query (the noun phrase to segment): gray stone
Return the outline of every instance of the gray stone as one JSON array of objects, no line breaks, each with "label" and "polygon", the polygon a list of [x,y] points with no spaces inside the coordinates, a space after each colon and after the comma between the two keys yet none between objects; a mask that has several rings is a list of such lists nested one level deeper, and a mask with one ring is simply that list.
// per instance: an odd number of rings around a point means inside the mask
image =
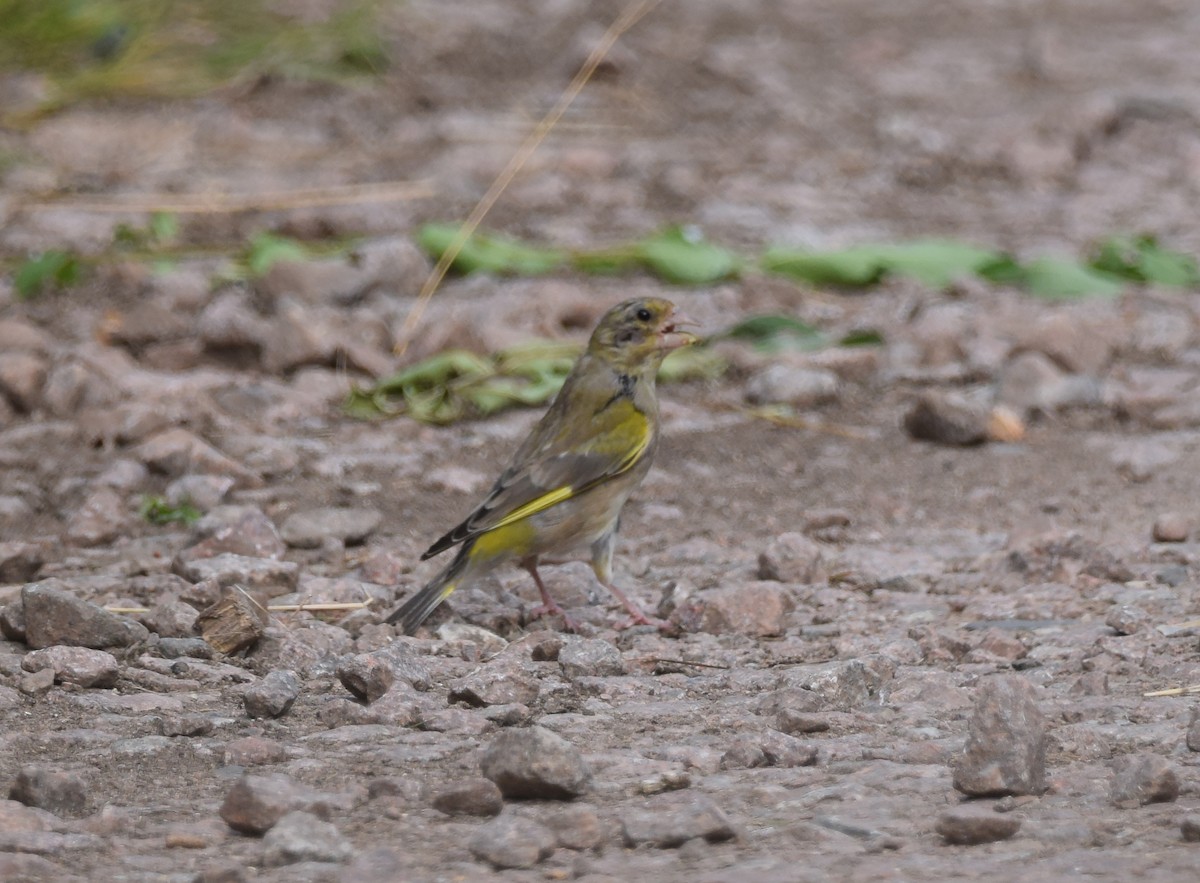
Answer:
[{"label": "gray stone", "polygon": [[1177,512],[1161,513],[1155,520],[1152,529],[1152,538],[1156,542],[1182,543],[1187,541],[1193,529],[1192,521],[1187,515]]},{"label": "gray stone", "polygon": [[780,635],[785,630],[785,616],[794,609],[794,601],[789,591],[781,583],[770,581],[742,583],[702,592],[698,599],[703,606],[699,623],[700,630],[712,634],[738,634],[760,637]]},{"label": "gray stone", "polygon": [[1119,805],[1129,804],[1140,805],[1162,802],[1173,802],[1179,797],[1180,783],[1175,767],[1167,759],[1155,754],[1143,753],[1118,757],[1113,762],[1113,775],[1110,794],[1113,803]]},{"label": "gray stone", "polygon": [[687,791],[681,791],[652,796],[642,801],[636,807],[625,810],[621,815],[622,834],[627,845],[633,847],[644,844],[660,848],[675,848],[690,840],[701,838],[709,842],[719,842],[735,838],[736,833],[723,811],[708,796]]},{"label": "gray stone", "polygon": [[266,867],[275,867],[308,861],[332,863],[344,862],[354,854],[353,846],[333,824],[305,811],[291,811],[281,817],[263,838],[263,860]]},{"label": "gray stone", "polygon": [[558,847],[580,851],[595,849],[601,845],[605,838],[605,830],[600,818],[592,807],[576,804],[557,808],[551,813],[546,814],[541,821],[555,834]]},{"label": "gray stone", "polygon": [[841,391],[841,382],[834,372],[826,369],[800,367],[785,363],[776,363],[768,366],[751,377],[746,383],[745,399],[754,404],[770,404],[775,403],[788,404],[797,408],[808,408],[837,400]]},{"label": "gray stone", "polygon": [[1192,814],[1184,817],[1180,824],[1181,833],[1182,839],[1186,842],[1200,842],[1200,815],[1196,814]]},{"label": "gray stone", "polygon": [[1189,750],[1195,752],[1200,752],[1200,708],[1193,708],[1191,712],[1191,716],[1186,735],[1186,745]]},{"label": "gray stone", "polygon": [[366,508],[332,507],[293,513],[281,525],[281,536],[288,545],[295,548],[320,548],[327,538],[334,538],[348,545],[359,545],[377,529],[383,517],[378,510]]},{"label": "gray stone", "polygon": [[965,845],[974,845],[1010,839],[1021,827],[1021,819],[1011,813],[998,813],[989,808],[969,806],[962,806],[943,812],[938,818],[935,830],[948,844]]},{"label": "gray stone", "polygon": [[556,846],[556,837],[549,829],[533,820],[513,815],[503,815],[480,827],[467,845],[473,855],[499,869],[522,868],[531,868],[550,855]]},{"label": "gray stone", "polygon": [[196,474],[188,474],[175,479],[167,485],[164,496],[171,505],[189,504],[204,512],[208,512],[223,503],[235,485],[235,481],[231,477],[224,475]]},{"label": "gray stone", "polygon": [[269,830],[287,813],[296,810],[312,812],[323,818],[329,816],[329,803],[325,796],[306,787],[283,775],[260,776],[256,775],[244,775],[228,791],[220,809],[220,817],[234,830],[251,834],[261,834]]},{"label": "gray stone", "polygon": [[119,663],[112,654],[102,650],[83,647],[58,645],[30,652],[23,657],[21,665],[25,671],[34,672],[47,668],[54,670],[56,682],[76,685],[86,688],[106,688],[115,685],[119,672]]},{"label": "gray stone", "polygon": [[1003,675],[988,678],[979,686],[968,730],[967,743],[953,770],[955,788],[971,796],[1000,796],[1044,793],[1046,787],[1046,723],[1035,699],[1035,688],[1021,676]]},{"label": "gray stone", "polygon": [[449,694],[451,701],[462,701],[474,706],[522,704],[531,705],[537,699],[540,689],[538,680],[525,670],[520,660],[511,655],[503,654],[491,660],[471,674],[451,682]]},{"label": "gray stone", "polygon": [[149,438],[134,450],[134,455],[153,471],[175,477],[198,472],[226,475],[232,477],[242,486],[259,486],[262,479],[243,466],[188,430],[176,427],[164,430]]},{"label": "gray stone", "polygon": [[77,774],[55,769],[42,765],[31,764],[23,767],[19,770],[8,797],[27,806],[39,808],[63,817],[81,817],[89,813],[88,789],[86,782]]},{"label": "gray stone", "polygon": [[213,648],[200,637],[180,638],[162,638],[158,643],[157,647],[160,654],[165,658],[171,659],[182,658],[211,659],[213,655]]},{"label": "gray stone", "polygon": [[972,400],[958,393],[937,390],[926,392],[920,395],[905,415],[903,425],[908,434],[915,439],[956,446],[967,446],[979,444],[987,440],[990,411],[986,404]]},{"label": "gray stone", "polygon": [[300,678],[295,672],[288,670],[277,670],[269,673],[260,681],[246,690],[243,696],[245,710],[251,718],[274,718],[281,717],[289,711],[299,695],[302,685]]},{"label": "gray stone", "polygon": [[185,561],[212,557],[223,554],[230,554],[262,559],[281,559],[287,548],[270,518],[259,507],[246,505],[222,505],[212,509],[196,523],[193,530],[198,541],[180,553],[177,559]]},{"label": "gray stone", "polygon": [[627,673],[621,652],[609,642],[601,639],[578,639],[565,641],[558,654],[558,662],[565,678],[573,680],[583,677],[605,677],[621,676]]},{"label": "gray stone", "polygon": [[53,579],[24,586],[21,595],[27,644],[32,648],[38,649],[59,645],[81,646],[96,649],[129,646],[148,637],[149,631],[140,624],[75,597],[60,580]]},{"label": "gray stone", "polygon": [[44,564],[44,554],[41,546],[34,543],[18,541],[0,542],[0,584],[12,584],[23,583],[33,580]]},{"label": "gray stone", "polygon": [[758,557],[758,579],[807,584],[821,581],[823,577],[822,568],[822,553],[819,544],[800,532],[788,532],[775,537]]},{"label": "gray stone", "polygon": [[149,612],[142,617],[142,622],[153,632],[161,637],[174,638],[186,638],[194,636],[196,632],[196,624],[199,612],[196,608],[175,598],[167,597],[156,602]]},{"label": "gray stone", "polygon": [[1104,621],[1106,625],[1116,631],[1118,635],[1131,635],[1146,630],[1152,623],[1151,617],[1142,609],[1132,605],[1119,605],[1111,610]]},{"label": "gray stone", "polygon": [[167,715],[159,720],[160,735],[171,737],[198,737],[211,735],[215,728],[215,723],[209,715],[198,713],[186,713],[174,715]]},{"label": "gray stone", "polygon": [[345,657],[337,665],[336,674],[341,683],[357,698],[368,703],[374,702],[386,693],[398,679],[419,690],[427,690],[432,683],[428,666],[404,641],[393,641],[379,649],[368,653]]},{"label": "gray stone", "polygon": [[488,778],[465,778],[457,781],[440,789],[432,798],[432,807],[448,815],[465,815],[489,817],[499,815],[503,808],[503,797],[497,785]]},{"label": "gray stone", "polygon": [[112,488],[102,487],[92,492],[68,520],[65,535],[67,540],[75,545],[94,546],[110,543],[128,530],[131,520],[123,496]]},{"label": "gray stone", "polygon": [[46,360],[29,352],[0,352],[0,397],[6,397],[21,413],[29,413],[37,407],[40,401],[40,394],[46,378],[47,366]]},{"label": "gray stone", "polygon": [[199,582],[213,578],[222,587],[239,585],[253,594],[257,592],[271,598],[294,591],[299,577],[299,565],[294,562],[263,558],[256,558],[233,554],[219,554],[214,557],[187,561],[177,560],[174,566],[175,572],[191,582]]},{"label": "gray stone", "polygon": [[[878,659],[871,659],[869,664],[860,658],[808,666],[797,666],[781,675],[781,687],[793,689],[799,688],[820,698],[822,708],[829,710],[846,711],[862,707],[876,700],[884,684],[892,679],[893,669]],[[792,694],[795,703],[807,698],[801,693]]]},{"label": "gray stone", "polygon": [[484,750],[481,760],[482,775],[495,783],[506,798],[572,799],[584,792],[590,778],[590,772],[579,751],[562,737],[540,727],[531,727],[524,729],[511,729],[501,732]]}]

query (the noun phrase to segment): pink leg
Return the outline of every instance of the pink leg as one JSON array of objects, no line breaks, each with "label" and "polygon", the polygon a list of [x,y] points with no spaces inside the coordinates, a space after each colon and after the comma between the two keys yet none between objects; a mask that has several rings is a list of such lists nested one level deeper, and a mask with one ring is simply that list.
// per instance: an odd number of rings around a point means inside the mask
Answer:
[{"label": "pink leg", "polygon": [[615,628],[622,630],[637,625],[651,625],[661,630],[672,628],[672,624],[666,621],[648,615],[631,599],[612,583],[604,583],[605,588],[611,592],[624,607],[630,615],[630,619],[615,624]]},{"label": "pink leg", "polygon": [[579,632],[578,623],[555,601],[546,588],[537,569],[537,559],[531,559],[523,562],[522,566],[530,573],[538,589],[543,602],[539,607],[533,608],[530,612],[531,617],[535,619],[548,615],[558,615],[562,617],[565,629],[571,632]]}]

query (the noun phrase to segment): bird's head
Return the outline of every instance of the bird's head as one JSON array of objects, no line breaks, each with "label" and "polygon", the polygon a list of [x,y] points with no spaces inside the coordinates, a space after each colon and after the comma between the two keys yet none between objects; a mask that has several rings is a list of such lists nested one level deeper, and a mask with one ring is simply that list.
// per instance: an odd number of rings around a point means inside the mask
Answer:
[{"label": "bird's head", "polygon": [[643,368],[656,368],[670,351],[695,343],[698,339],[690,333],[679,330],[681,324],[694,324],[678,313],[674,304],[664,299],[650,298],[639,298],[626,301],[610,309],[601,319],[591,337],[588,348],[589,353],[603,358],[625,373],[632,373]]}]

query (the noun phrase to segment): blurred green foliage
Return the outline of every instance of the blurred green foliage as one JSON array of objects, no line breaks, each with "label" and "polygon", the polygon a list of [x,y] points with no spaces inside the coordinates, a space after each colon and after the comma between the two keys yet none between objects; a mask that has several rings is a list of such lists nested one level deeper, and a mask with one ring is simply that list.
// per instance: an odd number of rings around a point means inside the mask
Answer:
[{"label": "blurred green foliage", "polygon": [[247,0],[0,0],[0,69],[34,71],[47,75],[54,88],[47,109],[87,97],[122,95],[169,97],[199,94],[237,78],[271,75],[309,79],[337,79],[356,74],[376,72],[385,67],[387,59],[380,35],[379,19],[384,0],[346,0],[330,5],[330,14],[322,20],[305,20],[298,14],[288,14],[288,3]]}]

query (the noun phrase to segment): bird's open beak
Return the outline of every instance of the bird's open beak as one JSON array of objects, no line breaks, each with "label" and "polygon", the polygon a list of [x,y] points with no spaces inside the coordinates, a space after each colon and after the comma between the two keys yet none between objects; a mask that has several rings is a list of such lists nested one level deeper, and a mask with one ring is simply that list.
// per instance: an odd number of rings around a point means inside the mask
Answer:
[{"label": "bird's open beak", "polygon": [[695,326],[699,324],[682,313],[673,312],[666,322],[661,326],[658,336],[660,350],[669,351],[694,344],[700,341],[696,335],[678,329],[685,325]]}]

